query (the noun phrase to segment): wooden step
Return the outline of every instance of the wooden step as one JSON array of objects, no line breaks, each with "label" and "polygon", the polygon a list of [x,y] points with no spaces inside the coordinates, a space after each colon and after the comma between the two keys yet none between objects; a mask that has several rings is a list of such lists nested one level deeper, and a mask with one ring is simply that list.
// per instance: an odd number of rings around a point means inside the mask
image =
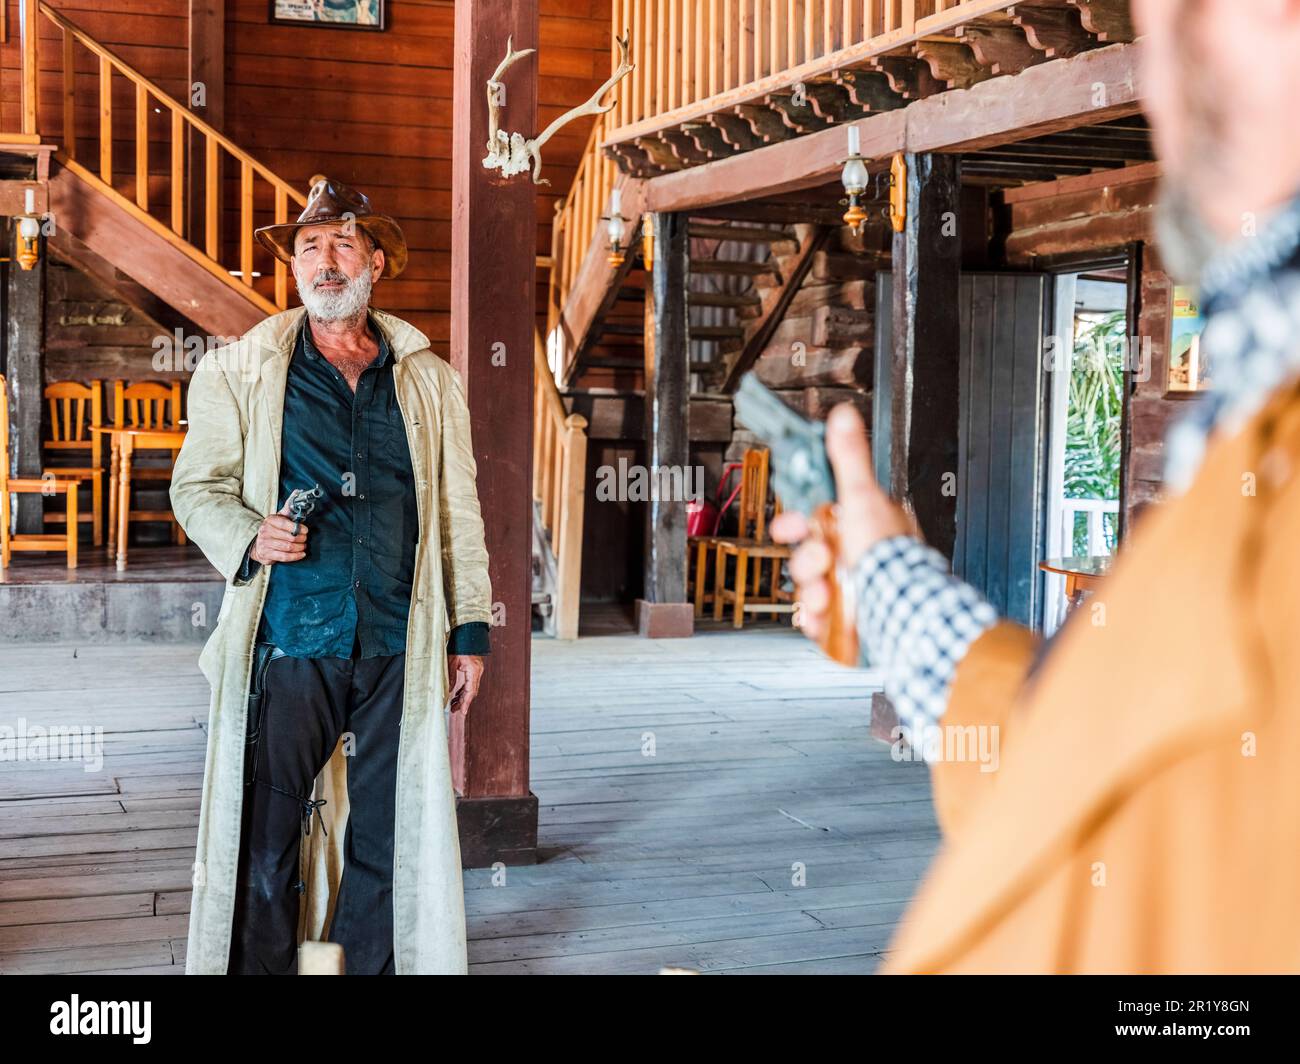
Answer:
[{"label": "wooden step", "polygon": [[599,325],[598,335],[602,337],[607,335],[622,336],[630,336],[643,339],[645,327],[643,323],[604,322]]},{"label": "wooden step", "polygon": [[591,357],[584,360],[580,368],[587,369],[597,368],[606,369],[630,370],[637,371],[644,370],[644,359],[624,359]]},{"label": "wooden step", "polygon": [[690,305],[697,306],[723,307],[737,308],[761,305],[761,301],[757,295],[752,293],[723,293],[693,292],[687,291],[687,300]]},{"label": "wooden step", "polygon": [[618,291],[616,296],[616,300],[623,301],[644,302],[645,296],[645,288],[629,286],[621,286]]},{"label": "wooden step", "polygon": [[717,259],[690,259],[690,267],[691,273],[742,276],[775,275],[779,272],[775,265],[767,262],[753,262]]},{"label": "wooden step", "polygon": [[691,326],[688,333],[692,339],[714,339],[718,340],[742,338],[745,330],[741,326],[723,325],[708,325],[704,326]]},{"label": "wooden step", "polygon": [[762,227],[719,224],[692,223],[689,228],[689,236],[705,239],[731,240],[752,243],[789,243],[797,247],[798,241],[794,235],[782,229]]}]

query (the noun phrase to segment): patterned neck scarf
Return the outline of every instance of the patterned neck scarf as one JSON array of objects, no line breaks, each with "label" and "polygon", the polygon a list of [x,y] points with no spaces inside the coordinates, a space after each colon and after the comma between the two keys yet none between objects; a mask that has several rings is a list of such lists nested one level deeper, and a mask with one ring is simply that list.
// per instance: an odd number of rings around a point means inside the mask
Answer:
[{"label": "patterned neck scarf", "polygon": [[1253,237],[1243,238],[1216,256],[1206,267],[1201,282],[1201,303],[1206,320],[1200,344],[1213,362],[1212,388],[1171,427],[1167,438],[1165,480],[1170,491],[1185,492],[1197,471],[1212,432],[1232,433],[1241,429],[1281,383],[1300,370],[1300,198],[1298,194]]}]

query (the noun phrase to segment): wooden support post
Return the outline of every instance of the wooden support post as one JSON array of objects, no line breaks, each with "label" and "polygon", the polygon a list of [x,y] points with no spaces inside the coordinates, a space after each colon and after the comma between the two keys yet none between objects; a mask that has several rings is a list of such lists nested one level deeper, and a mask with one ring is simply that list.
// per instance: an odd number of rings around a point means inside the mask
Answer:
[{"label": "wooden support post", "polygon": [[645,369],[646,440],[645,454],[652,491],[647,507],[644,597],[636,602],[637,626],[642,635],[653,637],[684,637],[693,634],[693,605],[687,600],[686,501],[667,491],[653,489],[685,484],[688,467],[689,344],[686,294],[689,253],[688,215],[680,213],[660,213],[653,216],[653,254],[652,281],[646,300]]},{"label": "wooden support post", "polygon": [[907,154],[906,219],[903,231],[894,234],[892,257],[893,294],[890,435],[890,489],[895,498],[912,504],[926,541],[951,559],[956,535],[958,448],[958,419],[959,283],[961,259],[959,156],[952,154]]},{"label": "wooden support post", "polygon": [[[41,443],[41,425],[43,406],[43,363],[46,247],[44,236],[38,237],[39,261],[30,271],[21,270],[17,262],[17,225],[10,219],[7,247],[9,253],[5,349],[5,373],[8,383],[10,408],[11,474],[20,477],[40,477],[42,470]],[[17,493],[14,531],[20,534],[43,534],[43,494]]]},{"label": "wooden support post", "polygon": [[[454,780],[461,796],[458,803],[462,860],[468,866],[532,862],[536,853],[537,800],[529,790],[532,488],[536,225],[536,191],[528,173],[506,178],[482,165],[488,134],[486,84],[506,51],[508,37],[516,49],[535,47],[538,41],[537,0],[463,0],[455,5],[453,94],[451,359],[466,388],[477,467],[477,485],[486,531],[496,623],[491,630],[491,652],[480,691],[468,717],[454,716],[451,737]],[[510,129],[530,132],[536,128],[536,60],[532,57],[512,68],[503,118]]]}]

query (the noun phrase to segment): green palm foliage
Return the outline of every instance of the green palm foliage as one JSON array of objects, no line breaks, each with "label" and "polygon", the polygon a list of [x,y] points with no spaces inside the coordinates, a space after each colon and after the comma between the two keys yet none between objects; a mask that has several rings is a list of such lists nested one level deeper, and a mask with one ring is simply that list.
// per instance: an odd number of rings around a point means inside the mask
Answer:
[{"label": "green palm foliage", "polygon": [[[1092,323],[1081,323],[1076,333],[1074,357],[1070,380],[1065,463],[1064,493],[1067,498],[1118,500],[1119,495],[1121,448],[1121,420],[1126,314],[1118,310]],[[1113,550],[1115,536],[1114,515],[1106,515],[1105,528],[1108,543]],[[1076,529],[1075,553],[1082,553],[1084,548],[1080,530]]]}]

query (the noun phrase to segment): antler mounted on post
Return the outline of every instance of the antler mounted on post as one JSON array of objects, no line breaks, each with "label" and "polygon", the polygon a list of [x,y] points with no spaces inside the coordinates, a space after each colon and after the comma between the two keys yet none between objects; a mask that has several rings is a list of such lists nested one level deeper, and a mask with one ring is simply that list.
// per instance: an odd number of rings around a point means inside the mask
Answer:
[{"label": "antler mounted on post", "polygon": [[527,140],[518,132],[508,133],[501,127],[500,114],[505,98],[505,88],[500,79],[509,66],[536,49],[513,51],[512,38],[508,40],[506,54],[487,86],[489,113],[489,127],[488,154],[483,161],[484,168],[498,169],[507,177],[532,169],[534,184],[550,184],[548,180],[540,177],[541,160],[540,149],[563,126],[582,116],[603,114],[613,108],[615,100],[602,105],[600,99],[635,67],[629,60],[629,31],[625,30],[624,38],[615,38],[620,52],[620,60],[613,73],[588,100],[559,116],[536,137]]}]

